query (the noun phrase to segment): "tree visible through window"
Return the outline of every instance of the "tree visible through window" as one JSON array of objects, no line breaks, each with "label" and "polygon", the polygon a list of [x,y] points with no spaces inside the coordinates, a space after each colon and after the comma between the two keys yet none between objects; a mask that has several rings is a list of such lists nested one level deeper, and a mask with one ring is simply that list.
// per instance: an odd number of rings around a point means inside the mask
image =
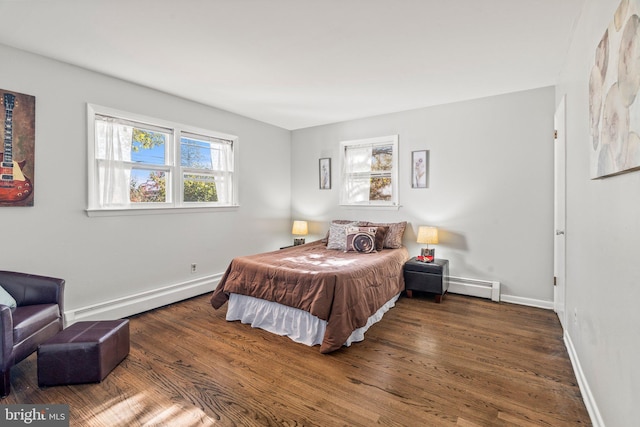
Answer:
[{"label": "tree visible through window", "polygon": [[[188,137],[181,137],[181,164],[185,171],[183,181],[184,202],[218,202],[218,195],[216,183],[216,174],[222,173],[227,166],[224,166],[225,146],[229,143],[222,140],[217,140],[213,138],[198,138],[194,136]],[[225,178],[220,175],[218,182]]]},{"label": "tree visible through window", "polygon": [[[154,203],[167,201],[165,172],[136,168],[131,170],[130,187],[130,201],[134,203]],[[136,128],[132,128],[131,160],[136,163],[161,165],[165,165],[165,158],[166,142],[169,135],[165,133],[155,132]]]},{"label": "tree visible through window", "polygon": [[393,195],[391,173],[393,170],[393,145],[384,145],[372,147],[371,166],[371,174],[369,200],[378,201],[390,201]]}]

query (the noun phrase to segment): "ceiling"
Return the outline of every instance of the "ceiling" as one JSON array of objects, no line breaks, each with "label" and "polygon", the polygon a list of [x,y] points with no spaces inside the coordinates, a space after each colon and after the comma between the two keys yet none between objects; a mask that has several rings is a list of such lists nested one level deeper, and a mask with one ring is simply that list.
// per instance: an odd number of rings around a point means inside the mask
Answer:
[{"label": "ceiling", "polygon": [[291,130],[369,116],[554,85],[560,71],[584,0],[173,0],[0,0],[0,43],[25,50],[246,116]]}]

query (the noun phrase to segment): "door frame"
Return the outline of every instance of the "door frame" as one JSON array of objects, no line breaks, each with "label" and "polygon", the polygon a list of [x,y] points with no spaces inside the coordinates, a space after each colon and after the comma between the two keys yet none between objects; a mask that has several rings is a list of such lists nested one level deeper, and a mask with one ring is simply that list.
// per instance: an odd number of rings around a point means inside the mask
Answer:
[{"label": "door frame", "polygon": [[567,328],[566,299],[566,95],[563,95],[556,109],[554,116],[554,126],[555,130],[554,141],[554,310],[557,314],[563,329]]}]

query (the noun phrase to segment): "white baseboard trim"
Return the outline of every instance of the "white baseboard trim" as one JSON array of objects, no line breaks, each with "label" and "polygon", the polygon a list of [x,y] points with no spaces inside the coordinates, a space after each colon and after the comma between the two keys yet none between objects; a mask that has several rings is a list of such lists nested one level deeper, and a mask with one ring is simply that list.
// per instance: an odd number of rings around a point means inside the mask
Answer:
[{"label": "white baseboard trim", "polygon": [[222,277],[223,273],[217,274],[140,293],[92,305],[65,311],[64,316],[65,327],[78,321],[95,320],[107,320],[118,319],[136,314],[206,293],[214,290]]},{"label": "white baseboard trim", "polygon": [[497,281],[463,278],[461,277],[449,276],[449,287],[448,292],[452,293],[489,299],[496,302],[504,302],[554,310],[554,302],[501,294],[501,283]]},{"label": "white baseboard trim", "polygon": [[583,371],[574,346],[570,337],[565,329],[563,336],[564,340],[579,386],[585,405],[591,419],[591,421],[594,427],[606,427],[597,406],[595,399],[591,391]]},{"label": "white baseboard trim", "polygon": [[553,301],[549,301],[533,299],[502,294],[501,300],[504,302],[540,308],[554,310],[554,305]]},{"label": "white baseboard trim", "polygon": [[448,292],[458,294],[477,297],[490,299],[497,302],[500,301],[500,282],[465,278],[460,277],[450,276],[449,279],[449,285]]}]

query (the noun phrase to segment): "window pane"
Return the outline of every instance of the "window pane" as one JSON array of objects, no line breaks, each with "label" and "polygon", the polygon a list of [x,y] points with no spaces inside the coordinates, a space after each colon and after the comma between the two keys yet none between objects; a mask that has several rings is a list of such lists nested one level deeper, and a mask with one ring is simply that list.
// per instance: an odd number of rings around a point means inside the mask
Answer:
[{"label": "window pane", "polygon": [[356,203],[371,201],[392,201],[392,183],[391,178],[387,177],[351,176],[348,183],[347,196],[350,201]]},{"label": "window pane", "polygon": [[218,198],[215,177],[208,175],[184,174],[183,186],[184,200],[186,202],[218,202]]},{"label": "window pane", "polygon": [[372,153],[371,166],[372,171],[392,171],[393,149],[393,145],[386,145],[382,146],[373,147]]},{"label": "window pane", "polygon": [[162,203],[166,202],[166,172],[140,169],[134,169],[131,171],[130,188],[130,201],[134,203]]},{"label": "window pane", "polygon": [[165,150],[166,142],[168,139],[168,134],[146,130],[138,128],[133,128],[132,142],[131,147],[131,160],[134,162],[150,164],[163,165],[165,164]]},{"label": "window pane", "polygon": [[377,177],[371,178],[370,187],[369,200],[374,201],[388,201],[392,200],[392,183],[391,178],[385,177]]},{"label": "window pane", "polygon": [[371,191],[370,189],[371,179],[367,176],[352,176],[348,178],[346,184],[346,194],[348,201],[356,203],[361,202],[365,202],[369,200]]},{"label": "window pane", "polygon": [[182,137],[181,140],[181,165],[184,167],[212,170],[212,165],[216,160],[211,158],[218,156],[218,150],[213,150],[211,142]]},{"label": "window pane", "polygon": [[346,173],[352,173],[367,172],[371,171],[372,155],[372,146],[359,146],[357,147],[347,147],[345,155],[346,167]]}]

